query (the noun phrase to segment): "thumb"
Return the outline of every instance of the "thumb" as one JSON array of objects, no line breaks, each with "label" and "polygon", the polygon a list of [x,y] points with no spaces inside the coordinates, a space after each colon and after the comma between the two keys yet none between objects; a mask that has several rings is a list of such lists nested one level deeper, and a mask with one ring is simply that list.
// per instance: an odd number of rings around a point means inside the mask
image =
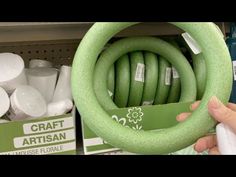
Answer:
[{"label": "thumb", "polygon": [[225,106],[221,101],[216,98],[218,97],[213,96],[208,103],[208,111],[211,116],[216,120],[225,124],[232,128],[235,133],[236,131],[236,112],[233,111]]}]

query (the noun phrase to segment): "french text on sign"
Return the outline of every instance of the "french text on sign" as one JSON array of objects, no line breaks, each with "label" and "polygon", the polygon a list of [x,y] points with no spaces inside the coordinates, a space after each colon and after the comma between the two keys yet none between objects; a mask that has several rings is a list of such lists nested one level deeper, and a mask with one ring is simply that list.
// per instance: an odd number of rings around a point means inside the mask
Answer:
[{"label": "french text on sign", "polygon": [[11,151],[5,152],[0,153],[0,155],[39,155],[50,154],[63,152],[68,151],[75,150],[76,146],[76,143],[74,142],[68,142],[70,143],[66,143],[54,145],[41,147],[27,149],[15,151]]}]

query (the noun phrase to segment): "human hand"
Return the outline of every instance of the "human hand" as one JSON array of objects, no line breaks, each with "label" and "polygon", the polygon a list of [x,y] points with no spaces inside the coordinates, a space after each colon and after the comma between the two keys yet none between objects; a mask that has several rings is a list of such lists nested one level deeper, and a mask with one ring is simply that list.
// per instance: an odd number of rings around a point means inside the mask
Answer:
[{"label": "human hand", "polygon": [[[230,103],[229,103],[225,106],[221,101],[216,98],[218,97],[213,96],[208,103],[208,111],[211,116],[218,122],[223,123],[228,126],[232,128],[232,129],[236,134],[236,104]],[[198,140],[194,146],[194,148],[198,153],[202,152],[206,150],[208,150],[210,155],[218,155],[220,154],[219,150],[217,146],[216,135],[208,135],[210,136],[203,137],[199,139]],[[180,114],[176,117],[177,121],[182,122],[188,118],[191,114],[190,112],[186,112]],[[200,103],[200,101],[197,101],[190,106],[190,110],[192,111],[196,110]]]}]

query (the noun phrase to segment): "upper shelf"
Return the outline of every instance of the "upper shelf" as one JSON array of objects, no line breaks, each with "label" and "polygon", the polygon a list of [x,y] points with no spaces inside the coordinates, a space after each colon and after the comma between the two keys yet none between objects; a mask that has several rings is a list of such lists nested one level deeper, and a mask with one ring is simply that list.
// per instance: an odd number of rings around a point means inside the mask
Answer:
[{"label": "upper shelf", "polygon": [[[19,42],[47,41],[62,40],[77,40],[82,39],[85,34],[88,30],[93,24],[92,22],[0,22],[0,43]],[[183,31],[167,23],[162,22],[160,23],[142,23],[131,27],[123,31],[116,36],[121,37],[128,36],[147,35],[174,35],[179,34]],[[228,32],[229,26],[228,28],[228,23],[217,23],[217,24],[223,32]]]}]

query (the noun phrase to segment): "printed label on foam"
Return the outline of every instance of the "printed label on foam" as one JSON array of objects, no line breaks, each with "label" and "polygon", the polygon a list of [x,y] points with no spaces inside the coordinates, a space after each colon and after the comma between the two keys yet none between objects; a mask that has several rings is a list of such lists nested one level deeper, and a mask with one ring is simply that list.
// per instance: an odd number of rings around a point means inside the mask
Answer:
[{"label": "printed label on foam", "polygon": [[172,77],[175,79],[179,78],[179,75],[177,71],[173,66],[172,69]]},{"label": "printed label on foam", "polygon": [[135,81],[144,82],[145,67],[145,65],[141,63],[138,63],[136,69],[135,77]]},{"label": "printed label on foam", "polygon": [[187,33],[183,33],[182,35],[184,39],[190,48],[193,52],[194,54],[198,54],[201,53],[201,48],[195,40],[196,39],[194,39],[190,36],[191,35]]},{"label": "printed label on foam", "polygon": [[236,82],[236,61],[231,62],[233,63],[233,67],[234,79]]},{"label": "printed label on foam", "polygon": [[152,105],[154,101],[154,100],[150,101],[143,101],[142,105],[144,106],[147,105]]},{"label": "printed label on foam", "polygon": [[171,68],[169,67],[166,68],[165,79],[165,85],[171,85]]},{"label": "printed label on foam", "polygon": [[108,93],[111,98],[113,95],[113,93],[109,90],[108,89]]}]

